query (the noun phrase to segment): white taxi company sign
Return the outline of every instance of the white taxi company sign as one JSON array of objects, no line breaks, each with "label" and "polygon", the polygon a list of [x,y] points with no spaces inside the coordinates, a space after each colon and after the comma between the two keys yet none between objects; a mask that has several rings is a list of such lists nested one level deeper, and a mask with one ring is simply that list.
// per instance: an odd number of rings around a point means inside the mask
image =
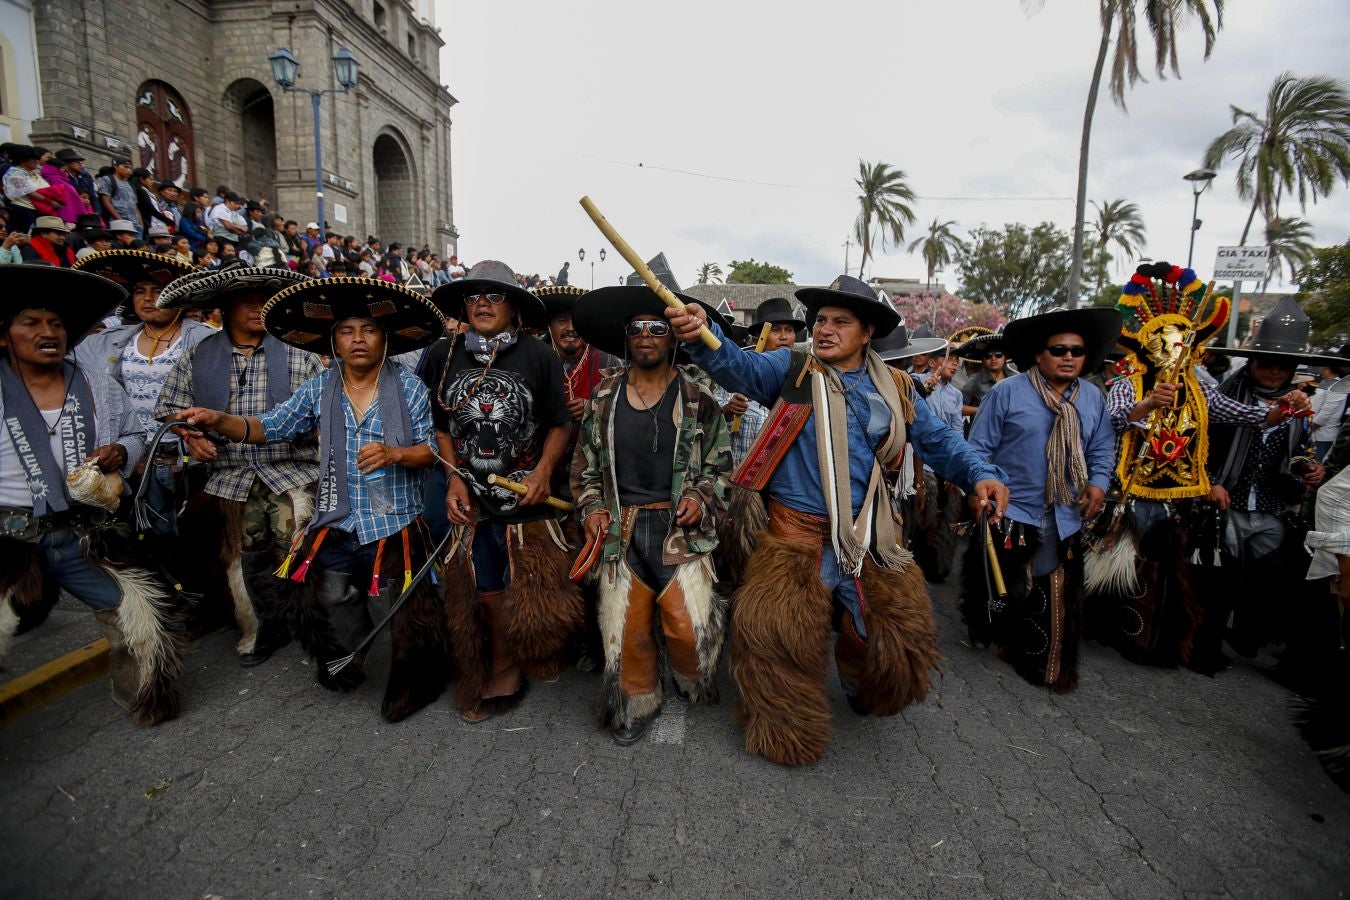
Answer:
[{"label": "white taxi company sign", "polygon": [[1270,258],[1270,246],[1222,246],[1218,248],[1215,265],[1212,277],[1217,280],[1223,279],[1244,280],[1261,280],[1266,274]]}]

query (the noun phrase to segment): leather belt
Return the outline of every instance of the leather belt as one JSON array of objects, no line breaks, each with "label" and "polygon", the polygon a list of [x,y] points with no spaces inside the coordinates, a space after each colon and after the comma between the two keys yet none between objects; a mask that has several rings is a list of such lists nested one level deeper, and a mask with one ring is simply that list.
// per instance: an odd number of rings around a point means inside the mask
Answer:
[{"label": "leather belt", "polygon": [[631,509],[669,510],[673,507],[669,500],[623,507],[624,510]]},{"label": "leather belt", "polygon": [[768,532],[789,541],[820,544],[829,539],[829,518],[815,516],[797,511],[775,500],[769,500],[766,506],[768,517]]},{"label": "leather belt", "polygon": [[0,507],[0,536],[23,541],[35,541],[44,534],[65,529],[90,530],[113,523],[115,517],[104,509],[82,506],[62,512],[52,513],[41,517],[35,517],[31,509]]}]

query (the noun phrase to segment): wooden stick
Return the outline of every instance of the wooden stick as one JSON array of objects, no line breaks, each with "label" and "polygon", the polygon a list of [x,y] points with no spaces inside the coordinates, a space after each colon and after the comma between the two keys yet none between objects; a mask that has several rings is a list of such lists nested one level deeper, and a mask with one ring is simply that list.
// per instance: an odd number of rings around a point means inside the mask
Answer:
[{"label": "wooden stick", "polygon": [[[634,269],[652,291],[669,307],[683,309],[686,305],[660,282],[633,248],[624,240],[587,196],[580,199],[580,203],[588,215],[615,249]],[[722,342],[705,326],[701,326],[700,338],[709,349],[716,350],[720,348]]]},{"label": "wooden stick", "polygon": [[994,584],[995,589],[999,597],[1007,596],[1007,591],[1000,565],[997,558],[996,551],[992,536],[992,530],[986,521],[985,530],[986,551],[990,567],[990,571]]},{"label": "wooden stick", "polygon": [[[489,485],[500,487],[522,496],[528,492],[528,487],[522,483],[505,478],[491,473],[488,477]],[[573,504],[549,495],[543,502],[546,505],[565,512],[572,512],[575,508]]]},{"label": "wooden stick", "polygon": [[[772,322],[764,322],[762,327],[754,349],[758,354],[764,352],[764,348],[772,327]],[[738,433],[741,427],[742,415],[738,414],[733,417],[730,427],[731,433]]]}]

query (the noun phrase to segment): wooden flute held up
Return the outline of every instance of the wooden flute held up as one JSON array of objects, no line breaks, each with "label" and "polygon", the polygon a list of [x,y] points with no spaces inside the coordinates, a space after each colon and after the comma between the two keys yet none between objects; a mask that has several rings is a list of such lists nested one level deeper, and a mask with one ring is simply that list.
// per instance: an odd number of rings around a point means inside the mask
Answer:
[{"label": "wooden flute held up", "polygon": [[[652,291],[669,307],[683,309],[685,304],[674,295],[668,288],[659,281],[639,255],[619,234],[588,197],[581,198],[580,203],[584,210],[615,249],[634,269]],[[700,340],[713,351],[721,347],[721,342],[705,325],[700,328]]]},{"label": "wooden flute held up", "polygon": [[[762,326],[755,347],[755,352],[762,354],[772,327],[772,322],[765,322]],[[730,424],[730,431],[737,434],[741,428],[742,414],[737,414],[733,418]]]},{"label": "wooden flute held up", "polygon": [[[500,487],[522,496],[528,492],[528,487],[522,483],[505,478],[491,473],[488,477],[488,485]],[[574,511],[574,505],[568,502],[549,495],[542,503],[566,513]]]}]

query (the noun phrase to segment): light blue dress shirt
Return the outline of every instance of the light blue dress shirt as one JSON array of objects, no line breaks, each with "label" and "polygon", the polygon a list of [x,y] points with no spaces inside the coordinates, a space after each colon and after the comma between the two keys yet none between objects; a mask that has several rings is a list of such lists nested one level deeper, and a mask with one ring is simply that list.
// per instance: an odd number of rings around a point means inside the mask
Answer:
[{"label": "light blue dress shirt", "polygon": [[[1038,528],[1042,527],[1047,509],[1046,488],[1048,473],[1047,447],[1055,416],[1036,392],[1027,374],[1023,373],[997,382],[985,396],[974,419],[969,441],[977,454],[1006,471],[1011,498],[1006,514],[1009,519]],[[1079,417],[1090,484],[1105,491],[1108,487],[1115,460],[1115,434],[1108,414],[1104,395],[1092,384],[1080,381],[1081,387],[1074,402]],[[1075,504],[1055,504],[1055,523],[1061,540],[1081,530],[1082,520]],[[1084,486],[1074,485],[1079,492]]]}]

